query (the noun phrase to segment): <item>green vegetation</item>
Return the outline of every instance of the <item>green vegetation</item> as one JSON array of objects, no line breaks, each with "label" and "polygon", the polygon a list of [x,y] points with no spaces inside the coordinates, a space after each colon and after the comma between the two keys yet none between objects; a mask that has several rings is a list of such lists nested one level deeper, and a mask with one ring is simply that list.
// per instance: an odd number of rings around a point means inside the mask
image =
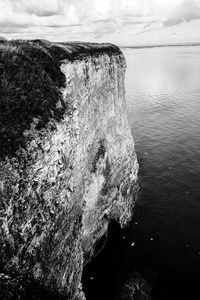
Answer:
[{"label": "green vegetation", "polygon": [[34,121],[37,131],[44,127],[48,124],[50,120],[57,121],[61,120],[69,108],[67,103],[63,101],[62,97],[61,88],[65,86],[65,77],[60,68],[62,61],[66,59],[72,61],[76,59],[83,59],[88,56],[97,56],[105,53],[109,55],[116,53],[120,54],[121,52],[118,47],[109,44],[69,43],[53,43],[43,40],[26,41],[20,40],[11,40],[13,41],[0,40],[0,142],[0,157],[11,156],[21,147],[25,147],[26,142],[31,139],[31,135],[25,137],[24,132],[31,129],[31,125]]},{"label": "green vegetation", "polygon": [[29,130],[34,119],[36,119],[37,129],[44,127],[52,118],[57,120],[61,119],[66,109],[59,88],[63,87],[65,83],[65,79],[64,75],[60,70],[59,65],[45,49],[38,44],[34,44],[30,42],[24,43],[14,41],[9,43],[5,42],[0,42],[0,138],[1,142],[0,151],[0,156],[4,156],[12,154],[20,146],[24,147],[25,139],[23,134],[25,130]]}]

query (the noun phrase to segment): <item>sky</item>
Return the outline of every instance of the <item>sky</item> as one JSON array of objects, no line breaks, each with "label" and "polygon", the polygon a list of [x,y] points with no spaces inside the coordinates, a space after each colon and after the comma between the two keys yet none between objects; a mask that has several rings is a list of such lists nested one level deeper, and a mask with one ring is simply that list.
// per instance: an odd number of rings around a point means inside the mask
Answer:
[{"label": "sky", "polygon": [[111,42],[121,46],[177,43],[200,42],[200,0],[0,0],[0,36],[9,39],[18,38],[33,39],[38,38],[47,39],[53,41],[70,41]]}]

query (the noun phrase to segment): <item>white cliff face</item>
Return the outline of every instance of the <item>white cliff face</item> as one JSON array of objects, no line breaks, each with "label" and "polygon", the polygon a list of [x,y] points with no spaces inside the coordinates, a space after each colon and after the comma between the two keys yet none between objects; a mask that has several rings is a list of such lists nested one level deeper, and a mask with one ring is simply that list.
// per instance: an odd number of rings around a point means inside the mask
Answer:
[{"label": "white cliff face", "polygon": [[[34,136],[25,146],[16,151],[13,157],[2,158],[0,169],[2,187],[1,192],[5,202],[1,226],[2,258],[2,272],[7,273],[16,272],[23,275],[27,275],[58,295],[72,299],[81,299],[85,298],[81,291],[81,280],[83,264],[96,254],[96,246],[99,240],[106,234],[110,219],[116,219],[123,227],[131,219],[132,211],[137,194],[137,180],[138,164],[133,141],[127,120],[125,99],[124,80],[126,64],[124,57],[119,49],[109,44],[101,52],[101,45],[95,45],[86,44],[87,49],[92,49],[92,54],[81,55],[81,48],[72,61],[67,54],[59,60],[60,69],[65,77],[65,86],[61,87],[62,97],[57,103],[57,108],[65,103],[66,111],[60,120],[54,119],[49,121],[44,128],[37,130],[34,121],[30,129],[26,130],[25,136]],[[66,44],[59,47],[72,51],[77,45]],[[5,191],[12,185],[9,194]],[[24,157],[22,163],[22,152]]]},{"label": "white cliff face", "polygon": [[[66,101],[70,97],[76,119],[73,119],[73,126],[75,126],[77,131],[77,145],[75,157],[77,169],[76,173],[80,176],[80,183],[76,183],[77,186],[84,186],[83,197],[84,204],[83,225],[83,230],[84,246],[89,247],[92,251],[96,237],[106,232],[109,218],[116,218],[122,225],[127,223],[131,216],[133,200],[132,188],[137,178],[138,166],[133,141],[127,121],[126,110],[126,105],[124,97],[124,84],[125,62],[123,55],[104,55],[96,58],[88,57],[83,60],[70,63],[67,61],[62,64],[61,68],[66,77],[67,88],[63,92]],[[77,174],[75,177],[78,180]]]}]

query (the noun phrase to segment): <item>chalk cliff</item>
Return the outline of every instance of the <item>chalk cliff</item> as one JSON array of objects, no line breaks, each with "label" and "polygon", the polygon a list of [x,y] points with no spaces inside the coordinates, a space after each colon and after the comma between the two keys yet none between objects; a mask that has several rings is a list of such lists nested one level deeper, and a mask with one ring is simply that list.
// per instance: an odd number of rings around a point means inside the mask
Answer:
[{"label": "chalk cliff", "polygon": [[[96,255],[101,247],[100,241],[105,237],[110,220],[116,220],[123,226],[130,220],[137,192],[137,176],[138,166],[132,137],[127,121],[124,82],[126,63],[123,55],[119,48],[110,44],[66,43],[59,44],[37,40],[33,41],[0,41],[0,192],[0,281],[5,283],[6,278],[12,281],[21,278],[45,288],[58,298],[84,299],[81,284],[83,266],[92,256]],[[22,289],[25,296],[28,292]]]}]

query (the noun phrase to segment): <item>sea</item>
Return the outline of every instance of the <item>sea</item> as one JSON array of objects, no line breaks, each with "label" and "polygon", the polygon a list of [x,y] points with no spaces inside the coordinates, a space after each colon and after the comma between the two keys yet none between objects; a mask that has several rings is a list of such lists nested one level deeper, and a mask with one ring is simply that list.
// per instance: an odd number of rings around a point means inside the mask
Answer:
[{"label": "sea", "polygon": [[105,248],[94,261],[85,268],[83,279],[83,286],[88,299],[104,300],[129,299],[121,294],[120,287],[126,283],[126,279],[136,272],[142,277],[149,288],[149,298],[133,296],[132,300],[145,299],[160,300],[185,299],[189,300],[200,299],[200,46],[175,46],[173,47],[138,48],[130,48],[122,49],[127,62],[126,79],[126,97],[128,118],[135,144],[139,165],[139,180],[140,190],[134,213],[133,220],[128,228],[121,230],[115,223],[111,226],[108,240]]}]

